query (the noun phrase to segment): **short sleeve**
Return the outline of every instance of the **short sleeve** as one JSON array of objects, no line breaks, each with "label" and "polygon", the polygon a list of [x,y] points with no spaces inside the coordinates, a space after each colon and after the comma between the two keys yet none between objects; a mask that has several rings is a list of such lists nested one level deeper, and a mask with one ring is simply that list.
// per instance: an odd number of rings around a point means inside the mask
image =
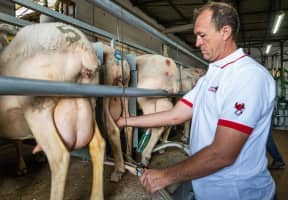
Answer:
[{"label": "short sleeve", "polygon": [[[269,95],[273,95],[273,92],[270,91],[269,83],[271,83],[265,72],[264,74],[259,68],[251,68],[239,71],[236,78],[234,74],[230,79],[230,84],[226,84],[226,87],[222,88],[223,90],[220,91],[221,95],[219,98],[221,103],[220,104],[220,114],[218,124],[219,125],[230,127],[238,130],[248,134],[252,132],[261,116],[271,107],[271,102],[269,102]],[[220,97],[223,96],[223,99]]]}]

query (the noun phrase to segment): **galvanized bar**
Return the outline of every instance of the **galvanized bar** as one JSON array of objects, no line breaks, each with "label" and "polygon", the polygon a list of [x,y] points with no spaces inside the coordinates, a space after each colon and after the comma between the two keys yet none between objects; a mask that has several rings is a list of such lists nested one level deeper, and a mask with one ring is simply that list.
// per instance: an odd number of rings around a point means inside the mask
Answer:
[{"label": "galvanized bar", "polygon": [[[115,35],[105,31],[87,23],[81,21],[77,19],[67,16],[55,11],[40,5],[31,1],[25,0],[11,0],[14,2],[21,5],[49,16],[70,24],[74,26],[100,35],[110,39],[114,39],[118,38]],[[119,41],[126,45],[136,48],[136,49],[144,51],[148,53],[157,54],[157,52],[151,50],[143,47],[139,45],[125,41]]]},{"label": "galvanized bar", "polygon": [[0,79],[0,95],[20,95],[24,96],[28,95],[33,96],[89,96],[93,97],[106,96],[126,96],[130,97],[145,96],[169,96],[173,95],[164,90],[151,90],[147,89],[135,88],[131,87],[123,89],[122,87],[108,86],[102,85],[80,84],[61,82],[41,80],[28,79],[12,77],[5,77],[1,76]]},{"label": "galvanized bar", "polygon": [[11,24],[17,26],[21,26],[21,27],[32,24],[31,22],[25,20],[19,19],[13,16],[0,12],[0,21]]},{"label": "galvanized bar", "polygon": [[[75,26],[83,29],[103,36],[110,39],[115,39],[118,38],[114,35],[110,33],[95,27],[95,26],[89,24],[62,14],[58,12],[57,12],[33,2],[25,0],[11,0],[14,2],[21,5],[31,9],[55,18],[61,21],[66,22]],[[167,42],[171,45],[190,56],[197,60],[205,65],[209,65],[205,61],[195,55],[189,50],[178,44],[157,30],[152,27],[141,20],[137,18],[141,23],[145,24],[155,30],[156,37],[163,41]],[[134,43],[129,42],[125,41],[118,41],[129,46],[145,52],[147,53],[154,54],[159,54],[159,53],[152,50],[136,44]],[[119,7],[118,12],[122,8],[118,6]],[[135,18],[136,18],[136,17],[131,14],[129,14]],[[176,62],[180,63],[179,61]],[[105,1],[102,2],[105,3]],[[26,20],[21,20],[24,21]]]}]

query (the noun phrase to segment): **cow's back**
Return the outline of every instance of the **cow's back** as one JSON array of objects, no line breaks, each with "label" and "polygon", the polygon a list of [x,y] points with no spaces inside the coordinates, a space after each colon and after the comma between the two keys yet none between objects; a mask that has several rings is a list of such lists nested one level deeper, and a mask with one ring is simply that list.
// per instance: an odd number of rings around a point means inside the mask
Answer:
[{"label": "cow's back", "polygon": [[177,67],[175,63],[172,59],[159,55],[144,55],[142,56],[137,56],[136,63],[137,63],[138,77],[138,83],[137,87],[139,88],[156,89],[161,89],[166,90],[171,93],[177,93],[179,90],[179,72]]},{"label": "cow's back", "polygon": [[62,23],[58,22],[56,23],[51,23],[35,24],[27,26],[23,28],[18,32],[16,36],[1,54],[1,61],[6,63],[19,57],[28,57],[44,51],[57,51],[64,50],[68,48],[72,48],[75,49],[75,47],[82,48],[82,49],[91,48],[91,46],[85,35],[80,31],[72,26]]},{"label": "cow's back", "polygon": [[205,73],[205,69],[201,68],[193,67],[194,68],[191,67],[187,68],[182,68],[181,75],[181,90],[185,92],[186,92],[192,89],[196,84],[199,78]]}]

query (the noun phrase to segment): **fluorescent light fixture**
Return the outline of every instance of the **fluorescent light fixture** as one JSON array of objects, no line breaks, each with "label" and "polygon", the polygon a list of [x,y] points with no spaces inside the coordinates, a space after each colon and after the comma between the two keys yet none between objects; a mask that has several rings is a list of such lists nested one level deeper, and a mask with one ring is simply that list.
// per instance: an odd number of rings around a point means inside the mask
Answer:
[{"label": "fluorescent light fixture", "polygon": [[265,54],[268,55],[271,49],[272,45],[273,44],[268,44],[266,47]]},{"label": "fluorescent light fixture", "polygon": [[273,35],[274,34],[278,31],[282,21],[283,21],[283,19],[285,15],[286,14],[282,11],[283,12],[278,13],[275,19],[272,31]]}]

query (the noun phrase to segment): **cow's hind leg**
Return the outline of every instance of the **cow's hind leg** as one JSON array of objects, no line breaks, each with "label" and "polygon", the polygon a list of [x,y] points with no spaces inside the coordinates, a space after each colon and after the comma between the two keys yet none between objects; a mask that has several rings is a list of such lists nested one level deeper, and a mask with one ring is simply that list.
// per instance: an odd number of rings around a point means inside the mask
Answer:
[{"label": "cow's hind leg", "polygon": [[102,200],[103,198],[103,176],[104,158],[105,146],[105,142],[101,135],[100,131],[96,122],[95,121],[94,130],[94,134],[92,139],[89,145],[89,150],[93,166],[93,176],[92,187],[91,200]]},{"label": "cow's hind leg", "polygon": [[[152,128],[151,138],[150,139],[147,145],[144,149],[142,153],[142,164],[146,166],[148,166],[148,165],[150,161],[152,152],[154,148],[159,140],[166,128],[167,131],[167,127],[161,127],[157,128]],[[154,107],[152,103],[150,103],[154,101],[147,102],[144,104],[142,104],[142,109],[144,114],[147,114],[157,112],[165,111],[170,109],[174,106],[168,98],[160,98],[158,99],[157,99],[154,105]],[[171,130],[168,127],[169,131]]]},{"label": "cow's hind leg", "polygon": [[187,140],[189,140],[190,128],[190,124],[191,122],[190,121],[186,121],[184,124],[184,128],[183,132],[184,132],[181,138],[181,141],[185,143],[186,143],[190,142]]},{"label": "cow's hind leg", "polygon": [[164,127],[160,127],[158,128],[152,128],[151,135],[150,139],[147,145],[144,149],[142,153],[142,156],[141,161],[144,166],[148,166],[151,158],[152,152],[154,148],[159,140],[164,130]]},{"label": "cow's hind leg", "polygon": [[[169,137],[171,131],[171,127],[165,127],[165,128],[162,134],[162,137],[160,137],[161,144],[163,144],[167,142],[168,141],[168,137]],[[165,153],[165,149],[160,149],[158,152],[161,154]]]},{"label": "cow's hind leg", "polygon": [[70,159],[70,155],[59,136],[54,124],[53,117],[53,113],[54,105],[51,101],[50,103],[46,102],[46,104],[41,106],[41,109],[29,108],[25,111],[25,117],[32,132],[36,139],[38,143],[46,154],[48,159],[51,171],[51,181],[50,200],[62,200],[64,195],[65,184],[69,163]]},{"label": "cow's hind leg", "polygon": [[[126,158],[128,162],[134,162],[133,155],[133,151],[132,153],[133,147],[132,148],[133,136],[133,128],[131,127],[124,127],[125,136],[126,142]],[[123,114],[122,112],[122,117],[126,118],[127,116],[127,119],[130,115],[128,108],[128,98],[123,98],[124,103]]]},{"label": "cow's hind leg", "polygon": [[28,171],[26,165],[23,154],[23,144],[21,140],[16,140],[15,143],[16,151],[18,159],[17,174],[18,176],[22,176],[27,174]]},{"label": "cow's hind leg", "polygon": [[[105,121],[108,137],[109,142],[111,146],[113,156],[115,164],[114,171],[112,172],[110,180],[114,182],[117,182],[121,180],[122,176],[125,172],[124,160],[123,157],[121,144],[120,135],[120,130],[118,126],[115,123],[109,108],[109,99],[105,98],[107,99],[104,99],[104,105]],[[120,116],[121,112],[118,112],[119,116]]]}]

